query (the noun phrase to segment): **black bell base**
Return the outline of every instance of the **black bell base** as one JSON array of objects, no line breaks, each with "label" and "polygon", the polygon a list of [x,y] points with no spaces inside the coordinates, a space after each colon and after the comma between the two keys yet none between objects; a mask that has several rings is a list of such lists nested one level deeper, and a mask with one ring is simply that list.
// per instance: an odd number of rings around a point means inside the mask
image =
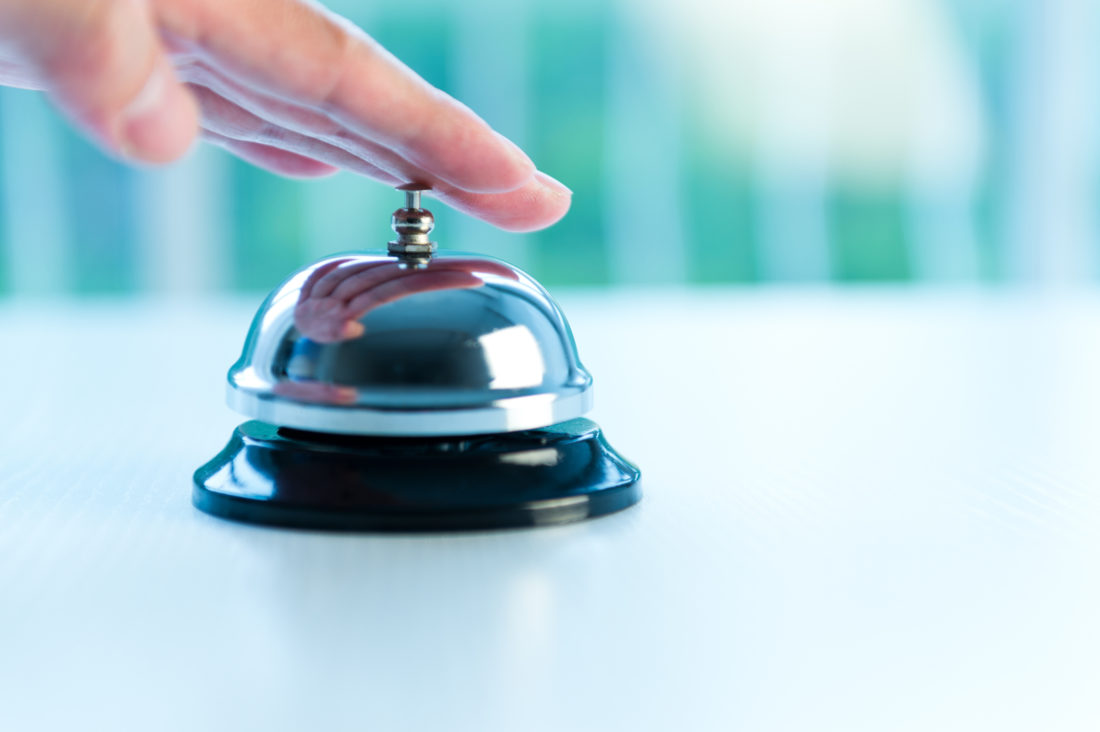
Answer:
[{"label": "black bell base", "polygon": [[631,506],[641,498],[640,471],[611,448],[594,422],[577,419],[542,429],[491,435],[437,438],[402,438],[345,436],[298,431],[251,420],[237,427],[226,448],[194,474],[193,504],[202,511],[223,518],[252,523],[315,529],[363,531],[443,531],[534,526],[567,523],[608,514]]}]

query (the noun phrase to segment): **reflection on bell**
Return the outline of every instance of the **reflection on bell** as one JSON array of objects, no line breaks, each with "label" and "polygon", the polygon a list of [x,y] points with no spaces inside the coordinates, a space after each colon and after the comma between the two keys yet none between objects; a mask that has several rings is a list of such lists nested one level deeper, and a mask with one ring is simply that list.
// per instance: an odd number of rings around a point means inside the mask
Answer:
[{"label": "reflection on bell", "polygon": [[388,251],[331,257],[299,271],[268,297],[256,315],[241,356],[229,373],[228,404],[253,420],[238,427],[225,449],[195,473],[193,499],[198,508],[221,517],[276,525],[353,530],[444,530],[555,524],[606,514],[632,505],[640,499],[639,470],[612,450],[595,424],[582,417],[591,407],[592,380],[579,361],[569,326],[546,290],[524,273],[503,262],[486,257],[435,253],[432,215],[420,207],[420,188],[406,185],[406,206],[394,213],[393,226],[398,235]]}]

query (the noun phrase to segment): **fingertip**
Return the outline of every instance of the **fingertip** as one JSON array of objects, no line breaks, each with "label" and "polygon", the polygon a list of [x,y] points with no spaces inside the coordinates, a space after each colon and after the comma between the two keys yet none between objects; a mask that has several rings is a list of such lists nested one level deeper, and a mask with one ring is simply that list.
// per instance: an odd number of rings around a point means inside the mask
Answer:
[{"label": "fingertip", "polygon": [[411,163],[454,188],[477,194],[498,194],[519,190],[530,182],[537,169],[530,157],[515,143],[497,131],[463,106],[459,114],[440,114],[440,119],[400,145],[397,149]]},{"label": "fingertip", "polygon": [[497,224],[500,228],[517,233],[526,233],[547,228],[561,220],[570,210],[573,192],[558,180],[540,171],[536,171],[532,179],[536,185],[533,201],[525,211],[521,209],[515,219],[506,219]]},{"label": "fingertip", "polygon": [[547,190],[553,195],[563,198],[568,201],[572,200],[573,191],[560,181],[553,177],[541,171],[535,171],[534,176],[541,186]]},{"label": "fingertip", "polygon": [[160,59],[140,92],[122,111],[118,125],[118,141],[122,155],[129,159],[155,164],[167,163],[176,160],[185,154],[199,133],[199,111],[197,102],[192,94],[182,86],[165,60]]},{"label": "fingertip", "polygon": [[470,193],[466,191],[450,190],[436,191],[441,199],[458,209],[475,216],[504,230],[519,233],[531,232],[549,227],[563,218],[571,206],[572,192],[557,180],[541,172],[536,172],[526,184],[519,189],[505,193],[491,194]]}]

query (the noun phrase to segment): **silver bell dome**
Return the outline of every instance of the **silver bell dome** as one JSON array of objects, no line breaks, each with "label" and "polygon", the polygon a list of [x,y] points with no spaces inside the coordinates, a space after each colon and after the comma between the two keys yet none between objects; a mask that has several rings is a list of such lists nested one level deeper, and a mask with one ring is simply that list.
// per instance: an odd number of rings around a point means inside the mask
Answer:
[{"label": "silver bell dome", "polygon": [[296,273],[267,298],[254,319],[241,356],[229,373],[228,405],[244,415],[282,427],[341,434],[405,436],[471,435],[537,429],[584,415],[591,407],[591,378],[579,361],[570,328],[550,294],[528,275],[506,263],[488,257],[451,253],[433,256],[430,213],[419,208],[419,196],[413,197],[393,217],[399,240],[390,244],[390,251],[329,257]]}]

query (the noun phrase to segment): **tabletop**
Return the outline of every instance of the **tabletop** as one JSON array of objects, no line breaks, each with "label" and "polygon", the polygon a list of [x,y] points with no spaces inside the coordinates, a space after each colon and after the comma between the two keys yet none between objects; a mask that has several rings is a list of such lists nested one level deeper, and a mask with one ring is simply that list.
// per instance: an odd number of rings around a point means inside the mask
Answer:
[{"label": "tabletop", "polygon": [[204,515],[190,504],[191,473],[223,446],[238,418],[224,406],[224,374],[237,355],[257,300],[6,302],[0,311],[0,730],[876,730],[1095,730],[1100,723],[1100,296],[966,291],[780,290],[561,292],[585,364],[596,378],[596,419],[614,446],[643,469],[643,502],[619,514],[572,525],[523,530],[413,535],[331,534],[240,525]]}]

